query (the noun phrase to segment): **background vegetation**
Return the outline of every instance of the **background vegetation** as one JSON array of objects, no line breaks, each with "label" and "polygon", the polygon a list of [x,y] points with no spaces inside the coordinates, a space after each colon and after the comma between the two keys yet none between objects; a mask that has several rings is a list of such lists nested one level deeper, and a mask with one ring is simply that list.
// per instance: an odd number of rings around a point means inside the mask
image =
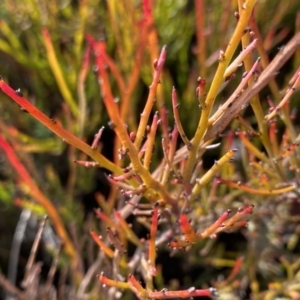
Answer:
[{"label": "background vegetation", "polygon": [[[300,299],[299,220],[299,124],[298,120],[300,53],[300,1],[236,1],[183,1],[179,0],[109,1],[94,0],[64,1],[14,1],[2,0],[0,6],[0,72],[2,76],[0,100],[0,233],[0,284],[3,289],[1,297],[28,299],[133,299],[134,295],[142,299],[180,298],[200,295],[216,296],[215,287],[222,299]],[[45,224],[44,214],[50,218]]]}]

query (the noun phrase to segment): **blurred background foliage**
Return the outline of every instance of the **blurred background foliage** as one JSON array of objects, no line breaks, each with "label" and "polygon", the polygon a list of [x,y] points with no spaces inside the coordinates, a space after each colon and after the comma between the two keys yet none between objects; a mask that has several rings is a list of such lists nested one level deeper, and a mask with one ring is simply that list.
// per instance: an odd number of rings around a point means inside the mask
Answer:
[{"label": "blurred background foliage", "polygon": [[[142,1],[64,0],[2,0],[0,4],[0,72],[4,79],[14,88],[21,88],[24,95],[47,115],[58,120],[71,132],[89,142],[101,126],[106,126],[101,146],[103,154],[112,160],[114,156],[113,151],[114,135],[108,125],[108,116],[102,103],[96,76],[91,62],[84,81],[80,76],[83,69],[83,59],[86,48],[85,33],[107,41],[107,51],[117,67],[126,86],[130,81],[142,41],[144,41],[137,79],[130,99],[127,119],[130,129],[135,129],[142,108],[146,100],[153,69],[153,60],[163,45],[167,45],[167,56],[161,88],[158,92],[158,105],[164,104],[171,111],[171,87],[176,86],[181,107],[180,116],[188,136],[192,137],[198,123],[199,111],[195,92],[197,76],[204,76],[209,86],[217,66],[219,50],[225,48],[236,24],[233,13],[237,8],[237,1],[214,1],[152,0],[154,20],[151,28],[153,35],[151,42],[143,40],[141,31]],[[110,192],[102,170],[81,168],[73,164],[73,160],[87,157],[70,147],[27,114],[21,113],[19,108],[0,93],[0,131],[12,145],[36,182],[57,206],[66,224],[75,222],[82,232],[87,232],[84,223],[92,208],[97,206],[94,193],[101,192],[106,198]],[[277,0],[258,0],[255,10],[255,18],[264,40],[264,46],[271,59],[300,27],[300,2],[296,0],[283,1]],[[31,199],[16,183],[14,171],[7,162],[5,156],[0,153],[0,232],[0,270],[6,274],[13,235],[24,202],[19,210],[13,203],[15,199],[21,197],[27,202]],[[232,261],[197,261],[191,256],[188,264],[180,263],[183,273],[177,274],[167,268],[164,274],[169,280],[173,278],[180,281],[182,285],[199,285],[216,277],[215,267],[232,267]],[[232,252],[243,252],[244,239],[240,236],[234,247],[220,239],[215,249],[215,257],[236,257]],[[199,53],[196,28],[196,2],[202,2],[204,15],[203,31],[205,50],[203,58]],[[290,61],[280,75],[278,82],[281,88],[290,79],[300,61],[299,52],[294,61]],[[231,94],[239,79],[233,79],[224,86],[217,102]],[[123,95],[116,78],[112,76],[111,81],[115,98],[122,99]],[[195,275],[193,265],[202,266],[206,263],[214,268],[201,268],[201,274]],[[51,42],[46,38],[43,28],[48,28]],[[299,99],[293,98],[292,107],[299,106]],[[171,270],[177,257],[169,260]],[[170,125],[174,121],[170,115]],[[194,251],[200,251],[201,245]],[[173,285],[179,285],[173,280]]]}]

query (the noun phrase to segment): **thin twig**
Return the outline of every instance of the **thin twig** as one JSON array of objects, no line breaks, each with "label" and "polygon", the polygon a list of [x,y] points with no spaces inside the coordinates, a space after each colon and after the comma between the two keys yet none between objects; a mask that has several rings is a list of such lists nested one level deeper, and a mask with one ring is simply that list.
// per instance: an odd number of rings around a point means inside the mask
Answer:
[{"label": "thin twig", "polygon": [[158,112],[156,112],[154,116],[152,124],[149,132],[147,138],[147,143],[145,151],[144,160],[144,167],[147,169],[149,169],[151,162],[152,155],[154,150],[155,150],[155,140],[157,128],[161,121],[158,118]]},{"label": "thin twig", "polygon": [[82,280],[78,289],[77,295],[78,299],[82,299],[81,298],[84,294],[88,286],[91,282],[91,281],[95,276],[98,271],[104,257],[104,253],[101,251],[99,251],[99,254],[95,262],[91,266],[86,273],[86,274]]},{"label": "thin twig", "polygon": [[178,131],[183,141],[188,148],[191,147],[191,143],[187,137],[184,131],[182,124],[180,120],[179,112],[178,110],[179,104],[177,100],[177,95],[175,87],[173,87],[172,92],[172,102],[174,117]]},{"label": "thin twig", "polygon": [[300,32],[298,32],[289,42],[277,55],[259,77],[257,82],[251,86],[251,89],[247,89],[233,104],[221,117],[214,125],[208,129],[204,137],[204,141],[208,141],[217,137],[238,114],[249,102],[253,97],[253,96],[257,94],[273,79],[277,72],[294,53],[298,49],[300,45]]},{"label": "thin twig", "polygon": [[30,254],[25,270],[24,282],[26,283],[31,271],[37,252],[38,246],[42,237],[42,234],[46,224],[47,217],[44,217],[44,218],[40,224],[39,229],[37,233],[33,244],[31,250]]},{"label": "thin twig", "polygon": [[55,248],[55,252],[50,269],[48,273],[47,280],[45,284],[44,290],[44,294],[46,295],[50,293],[51,288],[53,284],[54,276],[57,269],[59,257],[61,249],[61,244],[56,250]]},{"label": "thin twig", "polygon": [[5,277],[1,272],[0,275],[0,284],[4,289],[10,293],[10,294],[15,295],[21,300],[28,300],[28,297],[24,294],[8,280]]}]

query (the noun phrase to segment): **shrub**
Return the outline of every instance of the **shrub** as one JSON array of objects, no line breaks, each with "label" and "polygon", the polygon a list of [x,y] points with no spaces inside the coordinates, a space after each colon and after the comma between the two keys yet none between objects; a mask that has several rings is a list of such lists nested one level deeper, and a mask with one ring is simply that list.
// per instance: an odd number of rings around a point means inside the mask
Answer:
[{"label": "shrub", "polygon": [[[5,108],[1,121],[0,147],[16,174],[8,171],[6,161],[1,186],[4,202],[13,197],[18,206],[39,216],[46,214],[60,242],[51,244],[48,250],[53,256],[51,267],[45,280],[41,276],[41,267],[36,254],[46,226],[46,218],[41,223],[25,271],[22,289],[1,274],[0,283],[7,290],[21,299],[33,298],[92,299],[132,299],[132,292],[140,299],[160,299],[221,296],[225,299],[253,298],[258,299],[274,299],[279,296],[299,299],[299,259],[296,255],[299,246],[298,157],[297,100],[294,96],[300,81],[299,54],[299,16],[294,13],[299,7],[298,1],[264,1],[211,2],[157,1],[127,2],[82,0],[77,3],[31,3],[25,6],[17,1],[17,13],[13,14],[15,7],[10,1],[3,1],[0,47],[2,64],[0,87],[2,92],[19,105],[23,114],[4,96],[1,101]],[[183,258],[187,275],[195,266],[204,269],[203,275],[189,276],[178,274],[178,282],[165,282],[164,269],[173,267],[157,261],[167,247],[172,255]],[[91,193],[100,207],[94,211],[99,223],[75,201],[85,193]],[[111,186],[107,198],[95,191],[93,177],[102,173]],[[106,126],[114,131],[110,138],[115,140],[109,151],[111,159],[104,155]],[[55,284],[54,275],[59,269],[59,284]],[[59,156],[59,167],[52,161]],[[25,88],[11,88],[18,83]],[[96,131],[91,143],[88,137]]]}]

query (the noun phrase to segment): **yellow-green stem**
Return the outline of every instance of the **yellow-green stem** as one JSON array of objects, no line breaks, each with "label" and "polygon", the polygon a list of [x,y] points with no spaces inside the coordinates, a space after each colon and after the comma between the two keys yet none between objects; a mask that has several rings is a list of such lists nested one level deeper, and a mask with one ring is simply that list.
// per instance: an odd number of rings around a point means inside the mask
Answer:
[{"label": "yellow-green stem", "polygon": [[192,147],[188,159],[184,172],[183,177],[184,182],[187,183],[189,182],[194,167],[196,163],[196,158],[199,146],[204,135],[207,129],[208,120],[216,97],[219,89],[224,80],[224,73],[244,33],[245,28],[246,28],[252,12],[254,6],[257,0],[247,0],[244,4],[244,8],[240,16],[239,21],[226,50],[225,53],[220,55],[220,60],[219,65],[213,80],[209,91],[206,100],[206,107],[202,111],[198,126],[192,143]]}]

